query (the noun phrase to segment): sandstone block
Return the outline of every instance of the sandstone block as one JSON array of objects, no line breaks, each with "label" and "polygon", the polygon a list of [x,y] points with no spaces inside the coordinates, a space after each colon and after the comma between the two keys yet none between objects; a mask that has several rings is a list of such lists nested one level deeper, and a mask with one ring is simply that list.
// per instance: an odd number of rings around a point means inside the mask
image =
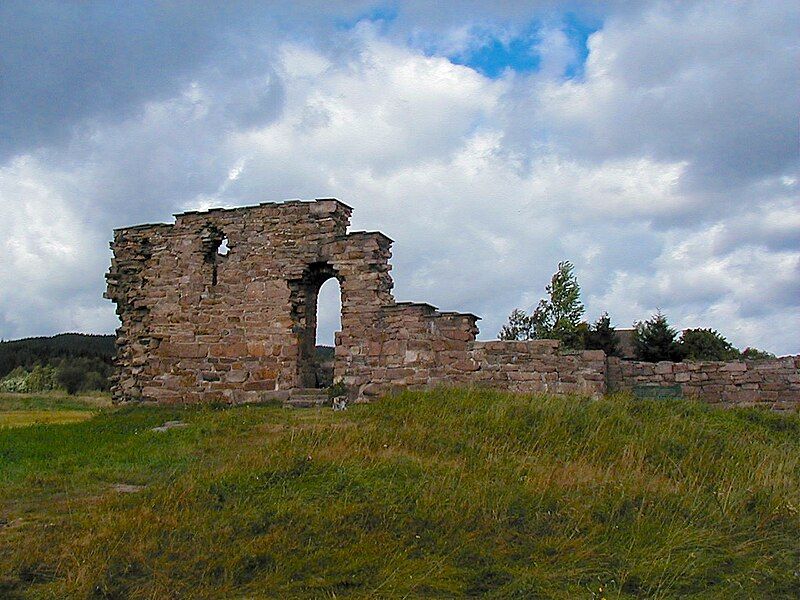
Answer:
[{"label": "sandstone block", "polygon": [[721,368],[722,371],[730,372],[747,371],[747,367],[746,363],[742,362],[730,362],[724,364]]}]

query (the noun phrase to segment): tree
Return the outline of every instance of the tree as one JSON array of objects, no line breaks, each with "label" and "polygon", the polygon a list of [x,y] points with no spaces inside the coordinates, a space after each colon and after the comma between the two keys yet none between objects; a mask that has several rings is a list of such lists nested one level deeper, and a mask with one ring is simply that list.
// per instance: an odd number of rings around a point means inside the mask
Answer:
[{"label": "tree", "polygon": [[76,393],[82,388],[84,381],[84,370],[77,366],[73,366],[67,365],[59,369],[57,377],[59,383],[70,395],[74,395]]},{"label": "tree", "polygon": [[498,337],[501,340],[530,340],[533,336],[531,317],[522,310],[515,308],[509,316],[508,323],[502,327]]},{"label": "tree", "polygon": [[527,315],[523,310],[515,309],[509,317],[509,323],[500,331],[499,339],[558,339],[566,348],[583,348],[583,336],[580,330],[581,318],[585,310],[580,300],[580,287],[573,272],[574,267],[570,261],[563,261],[558,264],[558,269],[545,289],[550,298],[541,300],[532,315]]},{"label": "tree", "polygon": [[543,339],[556,339],[562,341],[567,348],[581,348],[584,342],[578,331],[581,319],[585,309],[580,300],[580,287],[573,272],[574,267],[570,261],[563,261],[558,264],[558,269],[545,289],[550,299],[542,299],[531,317],[535,337]]},{"label": "tree", "polygon": [[588,349],[596,349],[603,350],[607,356],[618,356],[620,352],[619,345],[619,341],[615,329],[611,324],[611,320],[607,312],[604,312],[592,326],[591,325],[585,335],[585,347]]},{"label": "tree", "polygon": [[741,357],[746,360],[761,360],[774,359],[777,357],[775,355],[769,352],[758,349],[752,347],[748,347],[741,353]]},{"label": "tree", "polygon": [[651,362],[664,361],[680,361],[682,357],[682,350],[680,344],[676,341],[677,331],[670,327],[666,317],[658,310],[649,321],[636,323],[635,342],[636,357],[640,360]]},{"label": "tree", "polygon": [[685,358],[692,360],[708,360],[719,361],[734,360],[740,358],[741,354],[731,343],[715,330],[708,328],[698,328],[694,329],[688,329],[683,332],[680,343]]}]

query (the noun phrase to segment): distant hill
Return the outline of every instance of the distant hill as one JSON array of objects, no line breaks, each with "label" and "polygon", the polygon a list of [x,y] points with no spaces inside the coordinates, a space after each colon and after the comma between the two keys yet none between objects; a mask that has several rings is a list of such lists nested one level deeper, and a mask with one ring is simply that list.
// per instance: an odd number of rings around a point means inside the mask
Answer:
[{"label": "distant hill", "polygon": [[318,360],[322,361],[333,360],[335,355],[335,348],[331,346],[326,346],[320,345],[316,347],[316,356]]},{"label": "distant hill", "polygon": [[22,367],[28,371],[37,364],[43,365],[56,363],[68,359],[84,358],[98,360],[104,363],[110,364],[115,352],[115,336],[74,333],[65,333],[47,337],[36,337],[0,342],[0,379],[17,367]]}]

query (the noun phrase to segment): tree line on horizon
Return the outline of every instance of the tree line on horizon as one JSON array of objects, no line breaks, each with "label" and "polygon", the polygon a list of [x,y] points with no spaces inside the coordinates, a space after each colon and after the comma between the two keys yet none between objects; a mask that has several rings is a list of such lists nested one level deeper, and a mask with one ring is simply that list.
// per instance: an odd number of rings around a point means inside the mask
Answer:
[{"label": "tree line on horizon", "polygon": [[[584,320],[585,308],[580,299],[580,287],[574,272],[574,265],[569,261],[561,261],[545,290],[548,297],[542,299],[530,314],[520,309],[513,309],[497,337],[502,340],[558,339],[564,348],[573,350],[590,349],[602,350],[609,356],[621,356],[620,340],[607,312],[603,312],[597,320],[591,324]],[[740,350],[736,348],[716,330],[709,328],[686,329],[679,335],[677,330],[670,326],[666,316],[658,309],[651,319],[634,323],[634,344],[635,358],[642,361],[655,362],[664,360],[678,362],[685,360],[708,360],[721,361],[745,359],[752,360],[775,358],[774,354],[750,347]]]},{"label": "tree line on horizon", "polygon": [[112,361],[115,351],[115,336],[72,333],[66,333],[48,337],[38,337],[7,341],[0,341],[0,392],[43,392],[62,389],[71,394],[79,392],[106,391],[110,388],[110,377],[113,371]]}]

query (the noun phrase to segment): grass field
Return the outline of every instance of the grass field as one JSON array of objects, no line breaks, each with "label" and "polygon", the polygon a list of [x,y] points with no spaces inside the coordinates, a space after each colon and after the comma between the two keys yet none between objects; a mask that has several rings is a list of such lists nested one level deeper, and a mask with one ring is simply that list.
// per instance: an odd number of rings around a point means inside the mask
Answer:
[{"label": "grass field", "polygon": [[0,428],[17,427],[39,424],[60,424],[83,421],[92,418],[100,408],[106,408],[111,405],[110,396],[101,394],[76,397],[69,396],[62,392],[50,392],[45,394],[6,394],[0,393]]},{"label": "grass field", "polygon": [[[402,394],[340,412],[325,410],[292,411],[275,406],[246,406],[230,408],[106,407],[66,402],[63,410],[97,413],[90,419],[68,424],[42,424],[0,430],[0,598],[334,598],[342,597],[651,598],[798,598],[800,588],[800,417],[747,410],[721,410],[686,401],[637,401],[621,396],[601,400],[509,395],[490,391],[439,390]],[[60,410],[55,399],[3,400],[0,410]],[[189,426],[158,433],[150,429],[169,420],[184,420]]]}]

